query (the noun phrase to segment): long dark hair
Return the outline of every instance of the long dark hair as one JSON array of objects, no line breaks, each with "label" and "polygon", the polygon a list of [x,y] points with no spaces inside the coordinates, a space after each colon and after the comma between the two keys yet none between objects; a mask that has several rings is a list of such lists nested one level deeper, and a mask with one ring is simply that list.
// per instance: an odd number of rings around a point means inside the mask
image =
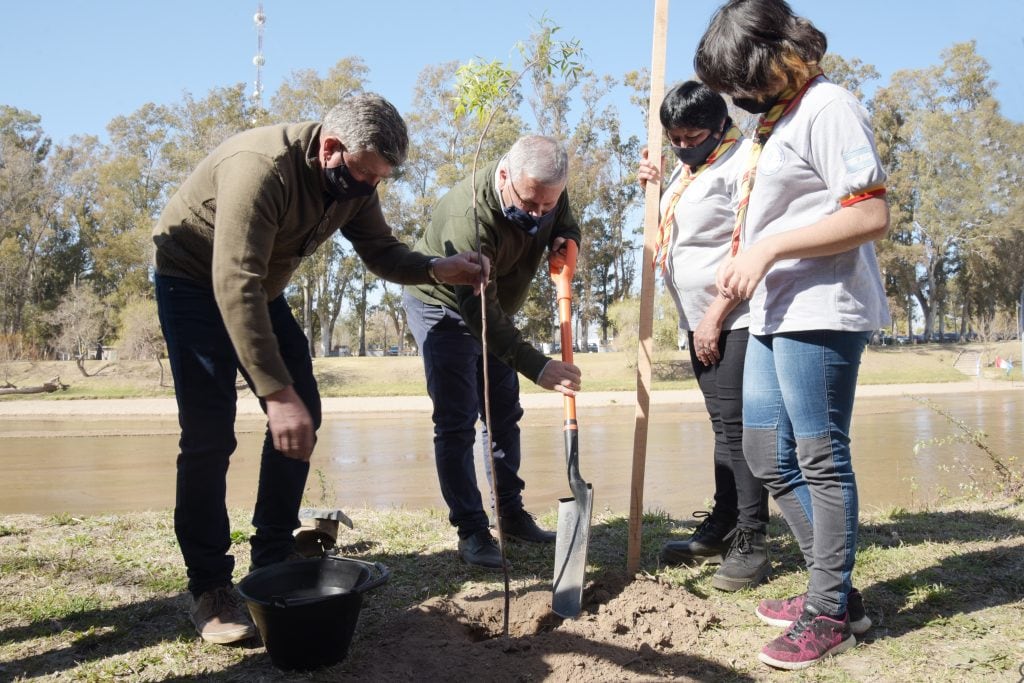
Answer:
[{"label": "long dark hair", "polygon": [[696,75],[713,90],[728,93],[742,92],[748,94],[776,89],[779,81],[785,81],[786,85],[792,87],[806,80],[812,67],[818,64],[827,50],[827,37],[808,20],[795,15],[786,0],[731,0],[716,11],[699,43],[694,59]]},{"label": "long dark hair", "polygon": [[717,134],[728,114],[726,103],[722,97],[704,84],[691,80],[674,85],[664,97],[660,107],[659,113],[662,126],[666,129],[685,127],[707,129]]}]

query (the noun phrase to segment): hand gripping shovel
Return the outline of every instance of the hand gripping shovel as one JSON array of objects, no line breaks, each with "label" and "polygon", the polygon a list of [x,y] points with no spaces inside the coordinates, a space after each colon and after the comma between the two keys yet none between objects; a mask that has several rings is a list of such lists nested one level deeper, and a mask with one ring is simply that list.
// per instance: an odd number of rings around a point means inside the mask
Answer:
[{"label": "hand gripping shovel", "polygon": [[[565,421],[563,429],[569,485],[574,497],[560,499],[559,504],[555,551],[552,610],[561,617],[575,618],[581,611],[582,594],[586,565],[592,510],[592,486],[580,477],[578,458],[578,439],[575,400],[573,396],[564,396]],[[571,319],[571,285],[577,257],[577,245],[571,240],[566,240],[566,265],[559,269],[551,268],[551,274],[556,286],[559,315],[562,360],[569,363],[573,361]]]}]

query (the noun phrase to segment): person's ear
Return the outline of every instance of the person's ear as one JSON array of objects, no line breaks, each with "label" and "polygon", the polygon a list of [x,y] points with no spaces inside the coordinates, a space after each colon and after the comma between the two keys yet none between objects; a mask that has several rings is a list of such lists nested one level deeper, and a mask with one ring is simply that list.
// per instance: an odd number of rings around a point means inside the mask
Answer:
[{"label": "person's ear", "polygon": [[320,158],[321,163],[324,165],[328,162],[335,153],[339,153],[343,150],[343,146],[341,142],[338,138],[331,136],[324,136],[321,141]]}]

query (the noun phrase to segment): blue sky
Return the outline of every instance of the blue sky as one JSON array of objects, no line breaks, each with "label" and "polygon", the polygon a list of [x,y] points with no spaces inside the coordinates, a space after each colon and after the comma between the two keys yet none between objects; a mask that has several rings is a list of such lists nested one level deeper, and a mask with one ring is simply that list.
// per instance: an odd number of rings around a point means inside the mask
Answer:
[{"label": "blue sky", "polygon": [[[66,0],[6,0],[0,26],[0,102],[41,115],[44,131],[60,142],[75,134],[104,134],[105,125],[116,115],[129,114],[145,103],[174,104],[185,90],[200,98],[212,87],[254,81],[256,0],[114,0],[89,2]],[[342,56],[360,55],[370,68],[368,87],[391,99],[402,112],[409,108],[417,75],[424,66],[473,58],[510,60],[514,43],[527,37],[543,13],[561,27],[560,37],[579,39],[588,55],[587,66],[598,73],[616,76],[650,64],[653,0],[442,0],[355,2],[296,0],[265,0],[264,83],[268,95],[294,70],[312,68],[322,74]],[[1024,0],[981,0],[971,3],[942,0],[860,0],[856,2],[792,0],[792,6],[826,32],[833,52],[876,65],[885,84],[893,71],[939,64],[941,51],[955,42],[976,39],[979,53],[990,63],[1005,116],[1024,123]],[[720,0],[675,0],[670,3],[666,79],[671,82],[691,77],[693,48]],[[642,119],[637,113],[630,120],[642,136]]]}]

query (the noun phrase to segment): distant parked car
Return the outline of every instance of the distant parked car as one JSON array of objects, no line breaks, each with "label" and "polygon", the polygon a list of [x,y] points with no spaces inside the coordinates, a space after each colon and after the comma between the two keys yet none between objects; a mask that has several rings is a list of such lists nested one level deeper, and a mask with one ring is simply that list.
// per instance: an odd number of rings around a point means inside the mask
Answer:
[{"label": "distant parked car", "polygon": [[593,353],[597,353],[599,350],[598,344],[596,342],[592,342],[588,344],[588,348],[589,352]]},{"label": "distant parked car", "polygon": [[351,350],[349,345],[341,345],[336,347],[336,351],[335,355],[341,357],[348,357],[352,355]]},{"label": "distant parked car", "polygon": [[399,346],[395,345],[391,345],[387,350],[385,354],[387,356],[399,356]]}]

